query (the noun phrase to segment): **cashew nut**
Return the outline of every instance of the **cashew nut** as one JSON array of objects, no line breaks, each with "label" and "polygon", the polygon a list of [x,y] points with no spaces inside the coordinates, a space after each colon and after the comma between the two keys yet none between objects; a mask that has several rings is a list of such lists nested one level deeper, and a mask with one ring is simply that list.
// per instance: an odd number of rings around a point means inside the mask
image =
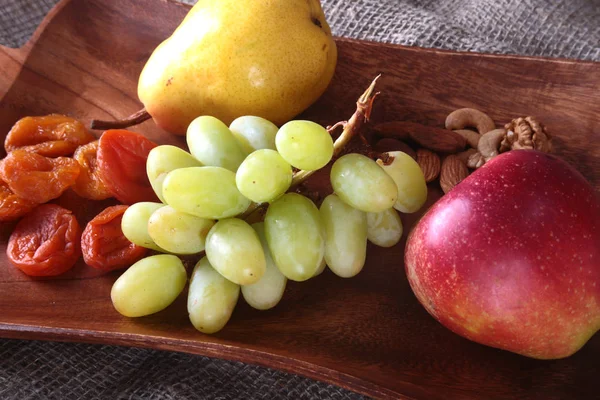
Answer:
[{"label": "cashew nut", "polygon": [[470,108],[462,108],[450,113],[447,117],[445,123],[446,128],[450,130],[460,130],[469,127],[476,128],[478,132],[482,135],[494,129],[495,129],[495,123],[488,115],[478,110]]},{"label": "cashew nut", "polygon": [[495,129],[488,132],[482,136],[478,144],[478,150],[481,155],[486,162],[499,154],[500,144],[506,135],[506,131],[503,127],[499,129]]},{"label": "cashew nut", "polygon": [[453,131],[465,138],[467,142],[472,148],[476,149],[478,145],[478,143],[481,137],[481,135],[475,131],[462,129],[458,129]]}]

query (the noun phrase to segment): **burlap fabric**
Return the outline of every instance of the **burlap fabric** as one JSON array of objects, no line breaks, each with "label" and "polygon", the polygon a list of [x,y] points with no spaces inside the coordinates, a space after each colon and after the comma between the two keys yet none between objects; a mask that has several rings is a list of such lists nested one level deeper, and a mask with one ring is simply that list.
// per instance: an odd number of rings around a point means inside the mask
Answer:
[{"label": "burlap fabric", "polygon": [[[250,365],[176,353],[108,346],[0,340],[0,399],[309,399],[359,399],[363,397],[339,388],[300,377]],[[470,51],[571,58],[600,61],[600,0],[470,0],[321,0],[335,35],[378,41],[418,46]],[[0,0],[0,44],[17,47],[25,43],[39,22],[57,0]]]}]

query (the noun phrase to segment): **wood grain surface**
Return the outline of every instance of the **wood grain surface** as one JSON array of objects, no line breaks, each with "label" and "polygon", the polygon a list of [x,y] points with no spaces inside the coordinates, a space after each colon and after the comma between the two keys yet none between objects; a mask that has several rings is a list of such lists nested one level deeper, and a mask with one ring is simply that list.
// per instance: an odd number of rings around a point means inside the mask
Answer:
[{"label": "wood grain surface", "polygon": [[[596,335],[580,352],[564,360],[539,361],[475,344],[450,332],[430,317],[414,297],[404,274],[403,255],[404,241],[389,250],[369,246],[367,266],[355,279],[341,279],[328,272],[303,284],[290,283],[281,303],[273,311],[254,311],[241,300],[227,328],[212,337],[196,332],[187,319],[184,294],[164,312],[138,319],[123,318],[113,308],[108,294],[118,273],[100,277],[81,263],[64,276],[49,280],[31,279],[7,263],[5,249],[13,224],[0,225],[0,337],[75,341],[149,347],[200,354],[263,365],[312,377],[379,398],[457,399],[478,398],[592,398],[599,395],[600,335]],[[339,63],[333,83],[324,96],[302,116],[327,125],[351,116],[355,101],[374,76],[383,73],[378,88],[382,93],[376,102],[372,121],[409,120],[442,127],[447,113],[461,107],[476,107],[488,113],[500,125],[517,116],[533,115],[543,121],[555,139],[556,151],[600,189],[600,67],[598,63],[456,53],[338,39]],[[141,108],[136,95],[137,77],[153,48],[170,34],[187,12],[189,7],[169,1],[100,0],[63,1],[56,7],[27,46],[16,50],[0,48],[0,131],[3,136],[21,116],[56,112],[74,116],[82,120],[122,118]],[[74,209],[82,225],[108,203],[83,201],[69,192],[58,201]],[[181,138],[170,136],[148,121],[132,129],[160,143],[184,144]],[[402,216],[407,233],[421,215]],[[440,196],[439,185],[430,185],[429,206]]]}]

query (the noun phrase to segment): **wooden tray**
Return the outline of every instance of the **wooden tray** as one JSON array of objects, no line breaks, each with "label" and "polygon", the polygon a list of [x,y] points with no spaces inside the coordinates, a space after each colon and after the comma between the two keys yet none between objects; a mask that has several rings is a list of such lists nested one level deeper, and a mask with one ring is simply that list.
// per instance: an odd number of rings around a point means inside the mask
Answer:
[{"label": "wooden tray", "polygon": [[[368,262],[360,276],[345,281],[328,273],[303,284],[290,284],[280,305],[268,313],[251,310],[242,300],[225,330],[214,336],[201,335],[187,320],[184,295],[168,309],[156,315],[134,320],[121,317],[112,307],[108,293],[118,274],[97,277],[81,263],[69,274],[49,282],[30,279],[8,264],[4,249],[13,225],[0,225],[0,337],[88,342],[148,347],[193,353],[262,365],[308,376],[379,398],[445,399],[450,398],[589,398],[599,395],[600,335],[596,335],[581,351],[566,360],[538,361],[472,343],[448,331],[427,314],[415,298],[404,275],[403,242],[391,249],[369,248]],[[576,166],[598,189],[600,182],[600,63],[446,52],[339,39],[339,65],[331,88],[304,116],[327,125],[350,116],[357,97],[377,73],[383,73],[373,120],[406,119],[440,125],[449,111],[469,105],[487,111],[499,124],[521,115],[534,115],[540,118],[554,135],[559,155]],[[64,1],[51,12],[28,45],[20,49],[0,48],[0,128],[3,136],[20,116],[55,112],[72,114],[87,123],[91,119],[124,117],[140,108],[136,93],[137,76],[154,47],[172,32],[187,12],[189,7],[169,1],[99,0]],[[92,204],[66,194],[60,201],[74,208],[82,224],[107,203]],[[155,127],[151,121],[134,128],[157,142],[183,143]],[[407,232],[419,216],[403,216]],[[439,187],[431,186],[430,204],[440,196]]]}]

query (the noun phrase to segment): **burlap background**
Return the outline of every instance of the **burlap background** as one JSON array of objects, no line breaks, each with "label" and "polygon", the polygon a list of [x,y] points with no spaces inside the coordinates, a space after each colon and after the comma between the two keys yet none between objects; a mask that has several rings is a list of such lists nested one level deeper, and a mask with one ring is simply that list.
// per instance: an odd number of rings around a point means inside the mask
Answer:
[{"label": "burlap background", "polygon": [[[333,386],[263,368],[201,357],[167,352],[107,346],[0,340],[0,399],[296,399],[359,399],[363,397]],[[600,0],[436,0],[321,0],[335,35],[416,46],[471,51],[600,60]],[[0,45],[18,47],[25,42],[46,13],[58,0],[0,0]],[[191,4],[195,0],[183,0]]]}]

